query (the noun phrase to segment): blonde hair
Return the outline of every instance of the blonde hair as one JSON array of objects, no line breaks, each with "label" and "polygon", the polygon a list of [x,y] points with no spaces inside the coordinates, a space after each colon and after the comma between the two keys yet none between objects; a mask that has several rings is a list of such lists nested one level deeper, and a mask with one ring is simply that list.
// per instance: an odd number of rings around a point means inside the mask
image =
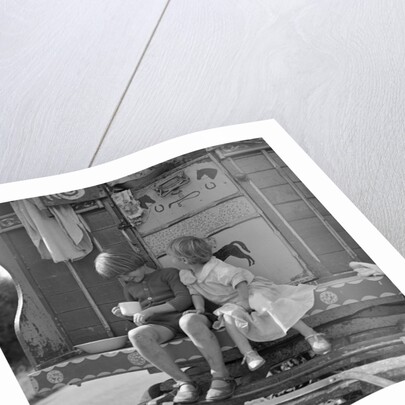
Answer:
[{"label": "blonde hair", "polygon": [[177,258],[186,258],[190,264],[204,264],[208,262],[212,257],[212,245],[205,239],[192,236],[184,236],[175,239],[170,242],[167,249],[168,253]]},{"label": "blonde hair", "polygon": [[115,278],[121,275],[123,275],[142,267],[146,263],[143,257],[129,248],[112,248],[106,250],[98,255],[94,261],[96,272],[105,278]]}]

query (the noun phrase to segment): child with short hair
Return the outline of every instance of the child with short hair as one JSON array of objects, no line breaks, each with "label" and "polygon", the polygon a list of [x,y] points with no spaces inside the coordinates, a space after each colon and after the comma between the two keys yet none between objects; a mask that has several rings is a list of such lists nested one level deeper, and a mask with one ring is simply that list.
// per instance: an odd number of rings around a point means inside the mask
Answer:
[{"label": "child with short hair", "polygon": [[[146,324],[152,324],[161,325],[171,330],[175,334],[182,332],[178,325],[178,321],[182,315],[183,311],[189,308],[191,304],[191,300],[188,292],[179,281],[177,270],[172,268],[166,269],[162,269],[158,271],[148,266],[143,257],[129,248],[115,248],[108,249],[98,255],[95,260],[95,268],[97,273],[108,279],[116,278],[123,282],[124,286],[124,295],[128,301],[139,301],[142,311],[138,314],[134,315],[134,323],[138,326]],[[111,310],[116,316],[123,317],[118,306]]]},{"label": "child with short hair", "polygon": [[214,257],[212,253],[212,245],[205,239],[192,236],[184,236],[174,240],[168,245],[167,253],[172,259],[175,266],[180,268],[180,279],[189,289],[196,310],[204,311],[204,298],[222,306],[213,313],[219,316],[221,321],[216,327],[225,326],[228,333],[244,356],[244,360],[251,371],[256,370],[264,364],[265,360],[251,347],[249,340],[260,342],[274,340],[283,337],[290,328],[294,328],[304,336],[316,354],[325,354],[331,350],[331,343],[321,334],[316,332],[304,323],[301,319],[314,304],[314,286],[308,285],[277,285],[262,277],[255,276],[249,271],[224,262]]},{"label": "child with short hair", "polygon": [[[171,400],[176,403],[193,403],[199,401],[200,389],[198,385],[190,376],[183,372],[171,357],[160,345],[175,337],[179,333],[185,333],[200,351],[209,364],[212,376],[212,380],[210,388],[206,394],[206,400],[211,402],[224,400],[232,396],[235,388],[234,381],[230,378],[224,362],[218,341],[209,329],[215,317],[210,313],[192,310],[192,301],[187,287],[180,281],[178,269],[170,268],[156,270],[148,266],[142,257],[131,249],[113,248],[100,253],[95,260],[96,271],[105,278],[117,278],[124,282],[124,294],[127,300],[139,301],[143,311],[134,315],[133,320],[137,327],[129,331],[128,336],[132,344],[143,357],[160,370],[165,372],[177,382],[177,392]],[[115,307],[111,310],[116,316],[123,317],[119,307]]]},{"label": "child with short hair", "polygon": [[[143,357],[162,371],[167,373],[176,380],[179,388],[174,398],[177,403],[192,403],[197,401],[199,397],[199,389],[196,383],[177,366],[166,351],[160,345],[164,342],[170,340],[182,332],[179,322],[185,310],[189,309],[192,303],[188,290],[180,281],[177,269],[171,268],[156,270],[148,266],[143,257],[129,248],[113,248],[100,253],[95,260],[95,268],[98,274],[108,279],[117,278],[124,283],[124,294],[127,300],[139,301],[142,311],[133,316],[133,322],[138,326],[127,333],[132,344]],[[114,315],[124,318],[118,306],[111,309]]]}]

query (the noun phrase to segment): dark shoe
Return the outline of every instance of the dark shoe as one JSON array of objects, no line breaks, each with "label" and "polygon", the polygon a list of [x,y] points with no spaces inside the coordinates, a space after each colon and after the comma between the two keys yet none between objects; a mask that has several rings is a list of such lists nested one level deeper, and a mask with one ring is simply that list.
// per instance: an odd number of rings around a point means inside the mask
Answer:
[{"label": "dark shoe", "polygon": [[[213,377],[210,388],[207,393],[205,399],[209,402],[213,402],[231,398],[236,388],[236,384],[234,380],[229,378]],[[226,382],[228,384],[221,386],[213,387],[212,381],[218,380]]]},{"label": "dark shoe", "polygon": [[194,382],[181,382],[181,383],[177,385],[178,390],[175,397],[174,396],[173,401],[174,403],[183,404],[188,404],[197,402],[199,399],[199,386]]}]

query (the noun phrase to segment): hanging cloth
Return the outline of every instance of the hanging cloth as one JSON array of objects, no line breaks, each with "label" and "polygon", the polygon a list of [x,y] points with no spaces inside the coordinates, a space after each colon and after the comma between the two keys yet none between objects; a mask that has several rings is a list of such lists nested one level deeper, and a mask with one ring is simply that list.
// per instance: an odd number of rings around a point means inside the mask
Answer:
[{"label": "hanging cloth", "polygon": [[56,263],[69,260],[77,260],[83,258],[92,251],[93,247],[89,234],[85,225],[80,218],[74,211],[70,205],[63,205],[55,207],[49,207],[49,211],[55,216],[49,217],[48,213],[39,207],[34,199],[28,199],[12,202],[11,204],[15,212],[40,254],[42,259],[51,259]]}]

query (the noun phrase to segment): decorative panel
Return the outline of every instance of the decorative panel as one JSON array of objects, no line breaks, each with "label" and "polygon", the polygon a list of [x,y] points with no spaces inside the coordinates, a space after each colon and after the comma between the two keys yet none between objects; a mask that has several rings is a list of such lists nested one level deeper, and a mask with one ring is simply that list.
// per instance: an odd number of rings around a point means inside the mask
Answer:
[{"label": "decorative panel", "polygon": [[193,212],[199,211],[208,206],[226,197],[231,196],[237,193],[238,189],[224,172],[219,169],[211,159],[204,159],[182,169],[158,181],[147,187],[140,190],[132,190],[134,197],[141,203],[141,207],[144,211],[142,218],[143,223],[137,226],[137,230],[143,235],[148,234],[155,230],[186,216]]},{"label": "decorative panel", "polygon": [[166,247],[171,240],[180,236],[186,235],[205,236],[215,231],[236,221],[240,221],[248,218],[256,213],[255,209],[249,201],[243,197],[239,197],[234,199],[226,201],[171,226],[144,238],[144,241],[155,255],[159,256],[165,253]]},{"label": "decorative panel", "polygon": [[[285,284],[313,279],[313,277],[300,263],[293,255],[291,249],[270,227],[263,218],[257,217],[223,230],[211,236],[215,245],[214,254],[217,258],[239,267],[246,268],[258,276],[265,277],[278,284]],[[171,260],[167,255],[159,259],[164,268],[171,266]]]}]

